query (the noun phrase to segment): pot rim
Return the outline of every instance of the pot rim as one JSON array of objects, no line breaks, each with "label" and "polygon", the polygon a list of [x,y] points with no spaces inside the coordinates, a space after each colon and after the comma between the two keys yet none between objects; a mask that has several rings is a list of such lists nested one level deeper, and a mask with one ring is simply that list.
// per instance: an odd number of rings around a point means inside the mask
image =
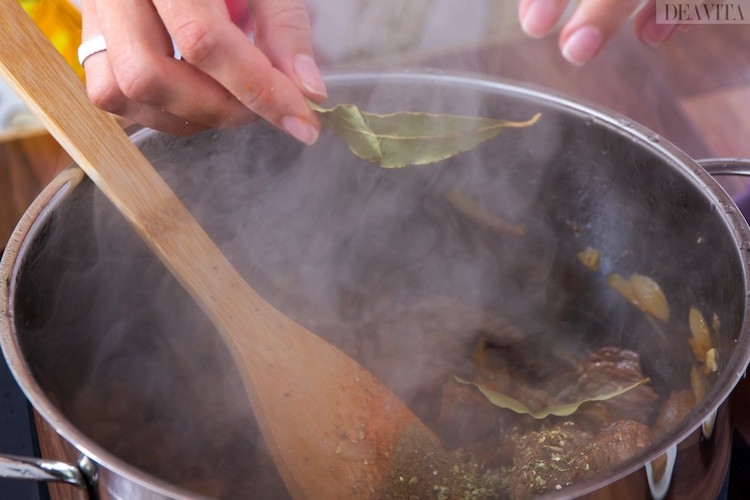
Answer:
[{"label": "pot rim", "polygon": [[[551,105],[576,114],[589,123],[606,126],[624,134],[640,147],[646,147],[689,178],[718,209],[721,218],[734,240],[746,290],[750,275],[750,228],[731,198],[711,175],[692,158],[670,142],[661,138],[649,129],[605,107],[533,84],[469,73],[406,69],[394,72],[333,71],[325,73],[326,84],[352,84],[377,82],[459,87],[497,94],[513,96]],[[155,477],[115,456],[92,440],[65,419],[34,379],[21,351],[13,319],[13,296],[18,272],[25,258],[25,251],[48,216],[86,176],[74,163],[55,177],[26,211],[9,239],[0,264],[0,346],[13,376],[34,407],[53,428],[79,451],[100,465],[156,493],[173,498],[193,498],[197,495]],[[612,483],[639,469],[682,441],[710,417],[727,398],[744,374],[750,358],[750,323],[747,312],[750,307],[750,295],[745,294],[744,314],[734,350],[717,381],[681,423],[649,447],[649,451],[618,464],[606,473],[565,488],[564,495],[583,495]],[[128,129],[134,143],[152,131],[145,128]]]}]

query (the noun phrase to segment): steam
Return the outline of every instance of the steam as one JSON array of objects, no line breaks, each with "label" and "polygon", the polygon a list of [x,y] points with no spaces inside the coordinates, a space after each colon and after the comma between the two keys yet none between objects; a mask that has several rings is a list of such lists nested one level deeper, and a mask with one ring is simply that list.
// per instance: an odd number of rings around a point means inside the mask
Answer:
[{"label": "steam", "polygon": [[[194,138],[176,139],[155,135],[136,137],[147,156],[252,287],[273,305],[360,361],[428,422],[437,417],[440,390],[451,374],[464,374],[471,366],[472,350],[480,336],[502,346],[522,341],[557,343],[568,327],[559,316],[576,309],[562,283],[579,269],[575,254],[589,244],[597,247],[613,234],[599,235],[595,215],[614,226],[624,213],[612,204],[596,215],[580,209],[584,203],[607,203],[587,192],[609,152],[591,150],[565,117],[535,101],[478,92],[475,87],[443,83],[438,76],[431,81],[389,82],[379,86],[330,85],[332,99],[355,103],[372,112],[408,110],[482,115],[518,119],[542,110],[543,118],[530,132],[510,130],[478,148],[437,165],[389,170],[356,159],[341,141],[326,132],[314,147],[305,147],[261,121],[242,130],[210,131]],[[259,497],[278,498],[283,492],[226,349],[206,318],[99,192],[86,187],[70,201],[57,220],[73,220],[74,228],[62,221],[49,231],[47,272],[59,279],[47,316],[32,331],[52,337],[51,347],[37,347],[60,371],[41,375],[69,419],[108,450],[151,474],[210,495],[242,498],[250,490]],[[450,190],[459,190],[511,224],[525,227],[523,238],[494,232],[456,210],[445,197]],[[585,335],[600,326],[593,320],[568,338],[564,347],[574,354],[591,342]],[[628,217],[641,223],[651,216],[644,207],[628,208]],[[581,265],[581,289],[595,286]],[[587,241],[576,241],[575,224],[587,231]],[[623,231],[623,241],[620,249],[632,244],[632,232]],[[574,213],[590,214],[570,221]]]},{"label": "steam", "polygon": [[[305,148],[269,126],[258,122],[247,129],[206,133],[198,137],[178,140],[154,135],[140,145],[171,186],[251,285],[271,303],[362,362],[408,403],[419,408],[426,392],[438,390],[451,370],[463,371],[478,332],[489,322],[483,298],[496,285],[486,269],[495,267],[496,252],[481,243],[485,238],[500,250],[507,244],[482,230],[472,237],[474,223],[461,217],[445,200],[446,190],[458,188],[491,204],[496,211],[507,201],[504,216],[520,220],[526,208],[521,194],[508,189],[517,159],[510,148],[489,173],[482,167],[497,149],[472,151],[443,166],[388,171],[354,158],[344,144],[328,133],[316,147]],[[86,434],[116,456],[170,482],[211,494],[240,497],[249,488],[278,498],[279,483],[230,358],[209,322],[99,191],[87,184],[67,203],[46,237],[51,253],[40,271],[56,277],[55,296],[48,298],[51,312],[34,330],[49,337],[51,348],[36,346],[59,370],[40,375],[68,418]],[[407,107],[443,112],[479,113],[482,99],[440,100],[438,86],[405,102],[387,86],[365,95],[364,106],[383,110]],[[426,418],[435,409],[422,406]]]},{"label": "steam", "polygon": [[[150,135],[136,139],[150,160],[251,286],[272,304],[360,361],[427,421],[437,416],[436,397],[451,373],[463,373],[470,368],[472,348],[480,335],[493,335],[498,343],[518,342],[520,334],[504,323],[497,329],[498,317],[512,309],[517,319],[533,314],[544,298],[544,288],[514,297],[519,278],[509,265],[523,248],[523,242],[506,235],[497,235],[456,211],[445,198],[448,191],[455,188],[487,205],[495,214],[521,225],[535,209],[537,185],[530,181],[557,148],[552,121],[540,125],[543,149],[510,130],[492,142],[439,165],[389,170],[356,159],[342,142],[327,132],[315,147],[305,147],[261,121],[243,130],[211,131],[187,140]],[[41,367],[47,359],[59,369],[39,375],[70,421],[115,456],[169,482],[214,496],[241,497],[249,490],[272,499],[284,494],[228,353],[206,318],[99,191],[88,183],[69,200],[47,234],[49,254],[39,270],[59,280],[45,310],[52,311],[32,329],[51,338],[37,347]],[[443,85],[426,85],[412,93],[387,85],[367,89],[342,86],[336,97],[379,113],[407,109],[445,113],[486,114],[514,119],[528,116],[529,105],[516,109],[469,89],[457,88],[447,93]],[[550,256],[546,248],[530,260],[540,284],[548,279]],[[526,162],[530,150],[538,161]]]}]

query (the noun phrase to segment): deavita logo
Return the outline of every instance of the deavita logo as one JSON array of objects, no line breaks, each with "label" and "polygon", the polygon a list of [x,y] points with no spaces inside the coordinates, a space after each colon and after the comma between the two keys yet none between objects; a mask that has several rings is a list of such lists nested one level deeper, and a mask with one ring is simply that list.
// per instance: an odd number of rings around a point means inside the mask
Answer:
[{"label": "deavita logo", "polygon": [[736,0],[725,2],[704,2],[700,1],[690,2],[684,2],[664,0],[656,0],[656,20],[658,24],[750,24],[750,0]]}]

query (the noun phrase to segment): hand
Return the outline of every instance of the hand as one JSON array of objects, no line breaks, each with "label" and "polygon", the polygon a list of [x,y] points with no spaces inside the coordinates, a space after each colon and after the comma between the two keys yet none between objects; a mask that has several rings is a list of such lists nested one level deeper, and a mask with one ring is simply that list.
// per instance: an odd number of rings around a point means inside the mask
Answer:
[{"label": "hand", "polygon": [[[560,32],[558,42],[562,55],[573,64],[582,65],[597,55],[607,42],[636,11],[642,3],[640,0],[577,0],[577,5],[572,15],[565,23]],[[518,14],[523,30],[532,37],[540,38],[550,32],[558,22],[571,0],[520,0]],[[667,40],[677,28],[677,24],[657,24],[655,12],[656,0],[650,0],[638,10],[634,20],[634,27],[637,35],[643,42],[653,45],[657,45]]]},{"label": "hand", "polygon": [[[174,1],[170,0],[82,0],[83,40],[102,34],[108,50],[91,55],[85,62],[87,92],[97,106],[146,126],[178,135],[189,135],[211,127],[227,128],[248,122],[259,116],[280,127],[304,143],[311,144],[317,139],[321,127],[318,118],[306,105],[305,96],[318,102],[326,98],[326,90],[319,71],[313,59],[310,24],[303,0],[192,0]],[[241,28],[249,28],[251,20],[255,44]],[[180,60],[174,58],[172,39],[182,55]]]}]

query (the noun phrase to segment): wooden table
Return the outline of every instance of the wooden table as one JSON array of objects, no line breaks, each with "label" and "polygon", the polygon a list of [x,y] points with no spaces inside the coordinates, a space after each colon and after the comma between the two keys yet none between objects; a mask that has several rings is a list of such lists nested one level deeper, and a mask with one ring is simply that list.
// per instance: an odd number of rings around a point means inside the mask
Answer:
[{"label": "wooden table", "polygon": [[0,136],[0,254],[18,220],[31,202],[45,185],[53,178],[56,173],[70,163],[70,158],[49,134],[38,132],[19,133]]}]

